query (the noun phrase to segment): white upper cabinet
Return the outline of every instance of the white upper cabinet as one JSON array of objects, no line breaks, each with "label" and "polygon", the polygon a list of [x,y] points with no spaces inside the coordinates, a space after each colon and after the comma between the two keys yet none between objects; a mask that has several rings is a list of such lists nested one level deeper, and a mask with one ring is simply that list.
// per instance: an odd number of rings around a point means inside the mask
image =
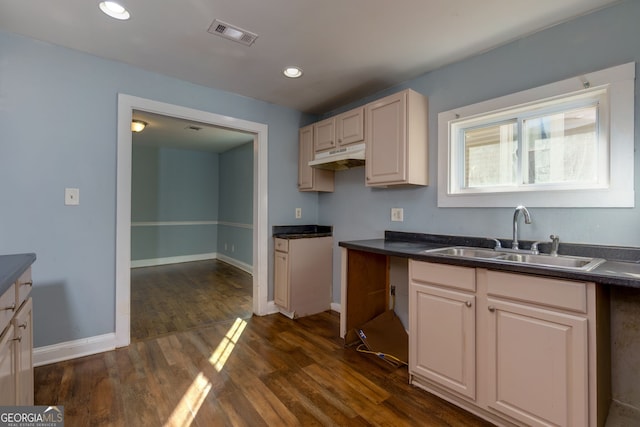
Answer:
[{"label": "white upper cabinet", "polygon": [[334,191],[334,172],[332,171],[317,169],[313,168],[308,165],[309,161],[313,160],[314,152],[313,148],[314,140],[314,125],[310,125],[299,129],[299,148],[298,171],[298,191],[315,191],[330,192]]},{"label": "white upper cabinet", "polygon": [[313,125],[313,144],[314,152],[319,152],[336,148],[335,119],[334,117],[318,122]]},{"label": "white upper cabinet", "polygon": [[365,165],[367,186],[417,185],[428,185],[428,106],[427,97],[408,89],[365,105],[366,136],[367,140]]},{"label": "white upper cabinet", "polygon": [[364,124],[364,107],[360,107],[341,114],[335,117],[337,145],[340,147],[364,141],[365,137]]},{"label": "white upper cabinet", "polygon": [[321,121],[314,124],[314,152],[317,153],[331,150],[364,141],[365,140],[364,119],[364,107],[360,107]]}]

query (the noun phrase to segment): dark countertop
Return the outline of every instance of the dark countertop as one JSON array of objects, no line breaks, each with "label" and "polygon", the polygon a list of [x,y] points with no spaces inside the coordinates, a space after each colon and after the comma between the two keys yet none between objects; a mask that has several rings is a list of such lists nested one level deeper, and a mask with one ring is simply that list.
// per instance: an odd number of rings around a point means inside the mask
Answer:
[{"label": "dark countertop", "polygon": [[4,293],[29,267],[36,259],[36,255],[33,253],[28,253],[26,254],[4,255],[0,255],[0,295]]},{"label": "dark countertop", "polygon": [[273,237],[288,239],[310,238],[332,236],[332,226],[314,225],[286,225],[282,226],[273,226]]},{"label": "dark countertop", "polygon": [[[452,246],[468,246],[492,248],[494,243],[489,240],[471,237],[392,232],[387,231],[384,239],[377,239],[339,242],[339,246],[356,250],[432,262],[472,267],[476,267],[561,278],[596,282],[600,284],[640,288],[640,248],[631,248],[607,246],[570,244],[561,242],[559,254],[563,255],[584,256],[603,258],[608,260],[590,271],[584,271],[536,265],[507,263],[499,260],[473,258],[465,258],[425,253],[426,250]],[[548,254],[548,245],[540,244],[540,251]],[[528,248],[531,242],[521,241],[523,248]],[[501,240],[504,247],[510,247],[506,242]]]}]

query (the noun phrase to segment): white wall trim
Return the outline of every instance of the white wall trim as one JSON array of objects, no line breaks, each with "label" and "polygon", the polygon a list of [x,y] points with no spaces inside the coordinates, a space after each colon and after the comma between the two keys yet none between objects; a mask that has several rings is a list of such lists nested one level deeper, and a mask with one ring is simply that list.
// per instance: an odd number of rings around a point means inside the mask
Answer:
[{"label": "white wall trim", "polygon": [[251,224],[230,222],[226,221],[210,220],[212,221],[145,221],[131,222],[131,227],[141,227],[164,226],[187,226],[210,225],[222,225],[232,227],[249,229],[253,229],[253,225]]},{"label": "white wall trim", "polygon": [[254,225],[250,224],[239,223],[223,221],[218,221],[219,226],[220,225],[232,227],[243,228],[252,229]]},{"label": "white wall trim", "polygon": [[189,262],[209,260],[218,258],[220,256],[214,252],[212,253],[207,253],[190,255],[167,257],[147,259],[137,260],[131,260],[131,268],[135,268],[165,265]]},{"label": "white wall trim", "polygon": [[268,216],[268,125],[190,108],[118,93],[116,217],[115,303],[115,325],[116,347],[128,346],[130,342],[130,316],[131,220],[131,151],[132,138],[130,128],[133,110],[138,110],[221,126],[254,134],[254,168],[253,221],[253,312],[258,315],[268,314],[269,308],[268,299],[268,251],[269,241]]},{"label": "white wall trim", "polygon": [[273,300],[272,300],[268,302],[267,309],[267,313],[265,314],[271,314],[280,313],[280,310]]},{"label": "white wall trim", "polygon": [[341,304],[339,303],[334,303],[332,302],[330,306],[331,310],[336,312],[341,313]]},{"label": "white wall trim", "polygon": [[179,226],[214,225],[218,225],[219,222],[215,220],[211,221],[147,221],[131,222],[131,227],[138,227],[161,226]]},{"label": "white wall trim", "polygon": [[227,263],[252,275],[253,275],[253,266],[233,258],[227,256],[223,254],[217,254],[216,258],[220,261]]},{"label": "white wall trim", "polygon": [[253,275],[253,266],[241,261],[219,253],[214,252],[212,253],[207,253],[179,256],[134,260],[131,261],[131,268],[137,268],[155,266],[174,264],[180,263],[211,260],[218,260],[231,265]]},{"label": "white wall trim", "polygon": [[33,351],[34,366],[40,366],[99,353],[116,349],[116,333],[109,333],[86,338],[64,342],[52,345],[35,348]]}]

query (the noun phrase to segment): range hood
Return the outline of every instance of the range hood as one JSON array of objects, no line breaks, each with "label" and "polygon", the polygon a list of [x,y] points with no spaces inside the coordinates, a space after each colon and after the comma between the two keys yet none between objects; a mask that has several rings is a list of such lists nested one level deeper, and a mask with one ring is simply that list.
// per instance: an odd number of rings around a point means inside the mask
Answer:
[{"label": "range hood", "polygon": [[345,147],[316,154],[315,159],[309,162],[308,165],[315,168],[330,170],[343,170],[355,167],[363,166],[365,163],[365,143],[358,144],[355,144]]}]

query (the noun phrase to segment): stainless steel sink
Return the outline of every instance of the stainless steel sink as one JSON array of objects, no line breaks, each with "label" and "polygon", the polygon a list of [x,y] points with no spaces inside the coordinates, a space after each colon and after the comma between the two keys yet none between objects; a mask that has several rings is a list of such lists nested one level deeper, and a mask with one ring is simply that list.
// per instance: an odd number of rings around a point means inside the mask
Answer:
[{"label": "stainless steel sink", "polygon": [[441,255],[462,257],[471,258],[494,258],[503,254],[494,250],[488,249],[470,247],[456,246],[429,250],[423,251],[426,253]]},{"label": "stainless steel sink", "polygon": [[496,258],[504,261],[528,264],[574,269],[588,271],[603,263],[606,260],[598,258],[576,257],[563,255],[553,256],[542,254],[535,255],[533,254],[526,254],[506,253]]},{"label": "stainless steel sink", "polygon": [[457,246],[423,251],[428,254],[478,259],[489,259],[502,262],[552,267],[585,271],[589,271],[606,261],[600,258],[579,257],[563,255],[553,256],[542,254],[536,254],[518,253],[480,248]]}]

